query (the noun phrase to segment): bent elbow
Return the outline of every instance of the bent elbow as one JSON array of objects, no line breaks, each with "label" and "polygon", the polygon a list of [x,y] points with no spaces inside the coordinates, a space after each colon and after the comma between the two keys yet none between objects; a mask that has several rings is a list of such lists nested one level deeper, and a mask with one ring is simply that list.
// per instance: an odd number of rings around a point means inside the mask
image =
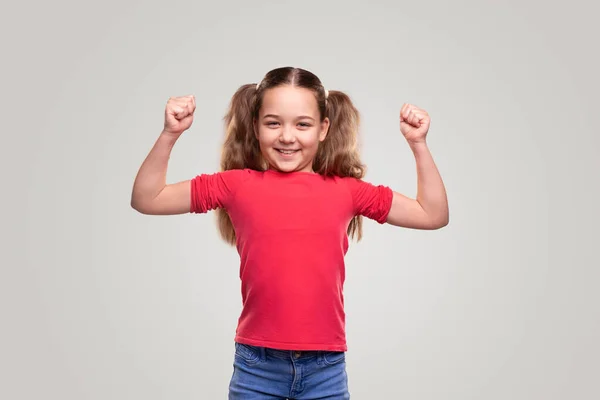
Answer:
[{"label": "bent elbow", "polygon": [[443,228],[449,224],[449,215],[446,214],[446,215],[436,219],[433,224],[433,229],[439,229]]},{"label": "bent elbow", "polygon": [[152,214],[152,213],[149,207],[145,203],[134,197],[132,197],[130,203],[131,208],[138,212],[142,214],[148,215]]}]

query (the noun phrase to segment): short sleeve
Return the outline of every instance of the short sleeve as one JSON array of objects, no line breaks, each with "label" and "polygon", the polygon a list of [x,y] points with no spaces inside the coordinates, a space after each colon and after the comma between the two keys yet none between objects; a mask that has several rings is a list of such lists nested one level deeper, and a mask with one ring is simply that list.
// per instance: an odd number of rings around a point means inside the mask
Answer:
[{"label": "short sleeve", "polygon": [[353,203],[355,215],[360,215],[376,221],[381,224],[385,222],[391,208],[393,196],[393,192],[389,187],[381,185],[375,185],[356,178],[345,178],[344,180],[350,192]]},{"label": "short sleeve", "polygon": [[246,170],[237,169],[209,174],[203,174],[197,176],[191,180],[191,198],[190,213],[203,213],[220,208],[227,208],[233,199],[239,187],[251,178],[251,170]]}]

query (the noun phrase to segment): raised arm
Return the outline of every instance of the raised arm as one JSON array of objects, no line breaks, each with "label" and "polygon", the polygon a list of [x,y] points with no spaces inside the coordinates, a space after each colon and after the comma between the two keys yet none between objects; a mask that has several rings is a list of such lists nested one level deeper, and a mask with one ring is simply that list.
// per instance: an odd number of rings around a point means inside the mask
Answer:
[{"label": "raised arm", "polygon": [[195,100],[192,96],[170,98],[165,109],[165,121],[164,128],[156,142],[139,169],[134,182],[131,199],[131,206],[140,213],[155,215],[170,215],[186,213],[190,211],[190,201],[191,184],[189,180],[171,184],[166,183],[168,163],[172,149],[180,135],[192,125],[195,108]]},{"label": "raised arm", "polygon": [[416,161],[417,179],[417,194],[416,199],[412,199],[402,194],[394,192],[391,208],[386,222],[392,225],[417,229],[438,229],[447,225],[449,221],[449,211],[447,197],[444,184],[426,142],[426,136],[429,129],[430,119],[426,111],[409,104],[404,104],[401,110],[400,117],[401,130],[413,152]]}]

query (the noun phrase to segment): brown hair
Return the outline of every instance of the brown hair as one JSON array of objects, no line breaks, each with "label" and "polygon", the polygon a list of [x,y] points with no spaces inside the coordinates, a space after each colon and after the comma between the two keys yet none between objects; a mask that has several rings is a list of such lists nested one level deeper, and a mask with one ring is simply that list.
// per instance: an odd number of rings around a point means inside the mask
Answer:
[{"label": "brown hair", "polygon": [[[242,169],[265,170],[267,166],[261,154],[258,141],[254,134],[253,120],[257,118],[265,91],[278,86],[287,85],[309,89],[314,92],[317,102],[321,121],[328,117],[331,122],[325,140],[321,142],[313,163],[313,170],[317,173],[327,176],[352,177],[360,179],[364,177],[365,167],[361,162],[358,151],[358,132],[360,120],[359,113],[348,96],[340,91],[326,91],[319,78],[307,70],[290,67],[283,67],[269,71],[259,84],[246,84],[241,86],[232,97],[228,110],[224,118],[225,128],[225,139],[221,156],[221,170]],[[217,210],[219,233],[227,243],[234,245],[236,241],[235,231],[228,214],[223,208]],[[360,240],[362,236],[362,216],[354,216],[349,224],[347,232],[349,236]]]}]

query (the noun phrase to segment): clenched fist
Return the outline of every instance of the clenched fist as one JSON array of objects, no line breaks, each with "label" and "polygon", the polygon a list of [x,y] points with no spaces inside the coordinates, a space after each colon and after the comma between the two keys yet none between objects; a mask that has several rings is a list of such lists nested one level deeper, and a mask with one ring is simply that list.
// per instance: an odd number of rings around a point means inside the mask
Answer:
[{"label": "clenched fist", "polygon": [[430,125],[430,116],[426,111],[411,104],[404,104],[401,109],[400,114],[400,129],[406,140],[410,143],[416,143],[425,142]]},{"label": "clenched fist", "polygon": [[165,111],[164,132],[177,137],[181,135],[185,130],[189,129],[192,124],[196,105],[195,98],[192,94],[188,96],[178,97],[172,97],[168,100]]}]

